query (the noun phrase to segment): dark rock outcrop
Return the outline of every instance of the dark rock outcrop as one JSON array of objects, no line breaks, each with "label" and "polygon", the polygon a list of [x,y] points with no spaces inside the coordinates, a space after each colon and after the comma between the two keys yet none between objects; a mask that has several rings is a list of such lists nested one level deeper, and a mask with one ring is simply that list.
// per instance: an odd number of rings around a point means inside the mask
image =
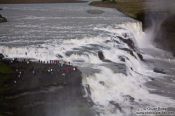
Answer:
[{"label": "dark rock outcrop", "polygon": [[4,55],[0,53],[0,59],[1,61],[4,57]]},{"label": "dark rock outcrop", "polygon": [[126,61],[125,58],[126,57],[120,56],[119,57],[120,61],[125,62]]},{"label": "dark rock outcrop", "polygon": [[105,60],[105,58],[102,51],[98,51],[98,56],[100,60]]},{"label": "dark rock outcrop", "polygon": [[157,73],[166,74],[166,72],[162,69],[158,68],[154,68],[153,71]]},{"label": "dark rock outcrop", "polygon": [[124,99],[130,102],[134,102],[135,100],[135,98],[129,95],[125,95],[122,97],[126,98]]},{"label": "dark rock outcrop", "polygon": [[[133,39],[125,39],[119,36],[117,36],[121,41],[127,44],[130,49],[126,48],[118,48],[127,52],[131,55],[137,59],[137,58],[134,53],[135,52],[136,52],[138,57],[139,57],[139,59],[143,61],[144,60],[142,55],[141,55],[139,51],[134,44],[135,43],[131,40]],[[126,34],[125,36],[127,36]]]},{"label": "dark rock outcrop", "polygon": [[125,39],[119,36],[117,36],[120,40],[127,44],[131,49],[135,50],[136,49],[133,41],[131,40],[133,39]]},{"label": "dark rock outcrop", "polygon": [[156,35],[155,39],[154,39],[157,46],[158,47],[165,50],[169,51],[173,53],[174,56],[175,54],[175,15],[171,15],[173,16],[170,16],[164,21],[163,22],[160,26],[160,28],[156,34]]},{"label": "dark rock outcrop", "polygon": [[5,22],[7,22],[7,19],[0,14],[0,23]]},{"label": "dark rock outcrop", "polygon": [[117,108],[121,113],[122,111],[122,109],[119,103],[117,103],[114,101],[110,101],[109,103],[114,106],[115,106],[116,110]]},{"label": "dark rock outcrop", "polygon": [[137,53],[138,56],[141,61],[144,61],[143,56],[139,53]]},{"label": "dark rock outcrop", "polygon": [[137,58],[132,50],[127,48],[118,48],[120,49],[127,52],[128,53],[132,56],[137,59]]},{"label": "dark rock outcrop", "polygon": [[83,96],[83,88],[81,82],[81,72],[77,68],[70,65],[65,65],[67,64],[62,65],[59,63],[44,63],[40,61],[38,62],[32,62],[25,59],[22,61],[18,59],[13,60],[9,59],[2,59],[0,63],[2,63],[7,67],[11,67],[13,70],[13,72],[6,74],[0,74],[0,111],[0,115],[7,116],[22,116],[64,116],[62,115],[71,116],[94,116],[93,112],[90,108],[91,105],[89,103]]}]

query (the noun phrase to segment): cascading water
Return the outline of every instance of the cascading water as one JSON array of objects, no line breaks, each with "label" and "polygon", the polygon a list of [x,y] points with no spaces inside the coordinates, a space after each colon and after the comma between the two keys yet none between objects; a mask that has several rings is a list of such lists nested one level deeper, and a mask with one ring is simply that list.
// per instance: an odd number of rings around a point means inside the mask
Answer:
[{"label": "cascading water", "polygon": [[146,65],[142,58],[142,51],[138,48],[145,43],[144,36],[140,23],[127,23],[125,24],[117,25],[114,27],[99,28],[94,28],[94,30],[97,30],[102,33],[96,37],[85,37],[80,39],[60,40],[48,41],[47,44],[32,45],[25,47],[14,47],[0,46],[0,53],[3,53],[7,57],[12,58],[17,57],[38,59],[47,61],[56,59],[70,61],[74,65],[78,66],[78,68],[82,71],[83,81],[82,79],[85,92],[85,97],[94,103],[94,108],[99,116],[135,116],[140,107],[157,107],[155,106],[163,107],[173,107],[175,102],[173,99],[150,93],[148,88],[144,84],[154,78],[161,76],[162,74],[155,73],[150,67]]}]

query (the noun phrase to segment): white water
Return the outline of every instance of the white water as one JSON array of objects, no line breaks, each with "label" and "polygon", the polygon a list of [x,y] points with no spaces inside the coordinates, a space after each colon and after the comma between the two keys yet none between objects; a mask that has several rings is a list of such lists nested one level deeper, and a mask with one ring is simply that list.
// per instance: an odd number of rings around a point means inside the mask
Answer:
[{"label": "white water", "polygon": [[[149,89],[143,84],[150,80],[149,77],[157,77],[161,75],[153,72],[145,63],[140,60],[136,54],[138,52],[139,47],[145,45],[145,42],[151,46],[151,43],[144,40],[144,34],[139,23],[128,23],[126,24],[117,25],[114,27],[99,28],[94,28],[94,30],[99,30],[107,34],[107,36],[101,35],[94,37],[85,37],[81,39],[77,39],[57,40],[48,40],[47,44],[35,45],[31,45],[23,47],[14,47],[0,46],[0,52],[10,58],[18,57],[25,58],[33,58],[48,61],[46,60],[62,59],[70,62],[74,65],[78,66],[83,73],[83,85],[86,92],[87,90],[89,85],[90,93],[86,93],[86,97],[89,97],[95,105],[94,104],[95,111],[99,112],[100,116],[128,116],[135,115],[136,111],[140,108],[147,107],[171,107],[175,106],[175,101],[170,98],[157,95],[149,93]],[[136,56],[136,58],[131,55],[127,52],[118,48],[126,48],[131,49],[127,44],[123,42],[116,36],[119,36],[125,39],[131,38],[134,41],[137,48],[136,52],[132,50]],[[110,70],[119,63],[126,65],[126,75],[121,72],[116,73],[114,70]],[[105,62],[101,61],[98,57],[98,50],[102,51],[106,59],[112,62]],[[119,58],[119,56],[123,56],[125,58],[125,62],[122,62]],[[92,69],[93,71],[89,73],[87,69]],[[58,58],[58,54],[64,58]],[[130,100],[130,97],[134,98],[134,101]],[[117,104],[121,109],[114,106]],[[125,33],[129,36],[124,37]],[[117,44],[115,40],[119,42]],[[105,42],[109,40],[111,42]],[[69,53],[69,55],[65,54]]]}]

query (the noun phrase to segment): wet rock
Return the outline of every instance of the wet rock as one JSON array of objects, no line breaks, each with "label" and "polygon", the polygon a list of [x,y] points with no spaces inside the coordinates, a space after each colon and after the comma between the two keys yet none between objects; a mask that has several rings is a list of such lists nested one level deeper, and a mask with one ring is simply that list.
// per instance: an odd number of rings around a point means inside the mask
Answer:
[{"label": "wet rock", "polygon": [[118,48],[125,51],[129,53],[129,54],[137,59],[138,58],[134,55],[133,51],[127,48]]},{"label": "wet rock", "polygon": [[0,14],[0,23],[5,22],[7,22],[7,19]]},{"label": "wet rock", "polygon": [[[130,49],[126,48],[118,48],[125,51],[126,51],[131,55],[135,57],[137,60],[137,58],[134,54],[133,52],[136,52],[138,57],[139,57],[139,59],[143,61],[144,60],[142,55],[139,53],[137,52],[139,52],[136,48],[133,41],[131,40],[133,39],[125,39],[119,36],[117,36],[119,39],[128,45]],[[126,36],[126,35],[125,34],[125,36]]]},{"label": "wet rock", "polygon": [[129,95],[124,95],[125,99],[126,100],[130,102],[134,102],[135,98]]},{"label": "wet rock", "polygon": [[91,96],[91,92],[89,84],[88,86],[87,84],[86,89],[87,91],[89,96]]},{"label": "wet rock", "polygon": [[4,57],[4,55],[2,54],[0,54],[0,59],[1,61]]},{"label": "wet rock", "polygon": [[137,53],[137,54],[139,58],[139,59],[143,61],[144,60],[142,55],[139,53]]},{"label": "wet rock", "polygon": [[93,10],[87,10],[87,13],[92,14],[100,14],[104,13],[104,11],[95,9],[91,9]]},{"label": "wet rock", "polygon": [[116,106],[114,107],[120,110],[121,113],[122,111],[122,109],[120,105],[114,101],[112,101],[108,102],[112,105]]},{"label": "wet rock", "polygon": [[125,41],[128,45],[130,48],[135,49],[134,42],[130,39],[126,39]]},{"label": "wet rock", "polygon": [[155,68],[152,70],[157,73],[166,74],[166,73],[163,69]]},{"label": "wet rock", "polygon": [[153,81],[156,79],[153,78],[149,78]]},{"label": "wet rock", "polygon": [[125,39],[119,36],[117,36],[120,40],[127,44],[131,49],[135,50],[135,46],[133,41],[131,40],[133,39]]},{"label": "wet rock", "polygon": [[59,58],[63,58],[63,56],[59,54],[57,54],[56,57]]},{"label": "wet rock", "polygon": [[113,62],[111,60],[105,59],[105,58],[102,51],[98,51],[98,55],[99,59],[103,61],[104,62]]},{"label": "wet rock", "polygon": [[106,40],[105,43],[110,43],[112,41],[110,40]]},{"label": "wet rock", "polygon": [[99,83],[104,86],[105,84],[105,82],[104,81],[100,81]]},{"label": "wet rock", "polygon": [[121,56],[119,56],[120,61],[125,62],[125,58]]},{"label": "wet rock", "polygon": [[114,40],[112,41],[118,44],[119,44],[121,43],[116,40]]},{"label": "wet rock", "polygon": [[3,10],[1,7],[0,10]]},{"label": "wet rock", "polygon": [[113,42],[119,44],[120,44],[120,42],[116,40],[106,40],[105,43],[109,43]]},{"label": "wet rock", "polygon": [[98,56],[100,60],[105,60],[105,58],[102,51],[98,51]]}]

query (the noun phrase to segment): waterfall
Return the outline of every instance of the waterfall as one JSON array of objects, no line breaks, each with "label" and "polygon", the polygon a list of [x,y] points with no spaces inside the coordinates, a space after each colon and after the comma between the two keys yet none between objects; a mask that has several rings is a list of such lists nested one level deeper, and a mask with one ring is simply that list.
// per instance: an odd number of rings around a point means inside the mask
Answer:
[{"label": "waterfall", "polygon": [[[127,23],[113,26],[93,28],[100,32],[99,36],[93,37],[88,37],[65,40],[51,40],[44,44],[31,45],[22,47],[0,46],[0,53],[2,53],[8,58],[20,57],[21,58],[30,58],[39,59],[44,61],[58,59],[69,61],[74,65],[78,66],[78,67],[82,72],[83,79],[82,82],[85,92],[86,92],[85,97],[94,103],[94,107],[93,107],[100,116],[120,116],[129,116],[134,115],[138,111],[140,107],[144,107],[153,106],[151,107],[160,106],[164,107],[169,106],[174,106],[174,100],[164,97],[150,93],[148,88],[144,84],[149,81],[151,76],[158,76],[161,74],[156,74],[153,70],[149,68],[142,58],[142,53],[140,48],[144,47],[148,47],[150,45],[149,40],[145,40],[145,34],[142,30],[142,25],[138,22]],[[99,51],[105,57],[102,59],[99,58]]]}]

